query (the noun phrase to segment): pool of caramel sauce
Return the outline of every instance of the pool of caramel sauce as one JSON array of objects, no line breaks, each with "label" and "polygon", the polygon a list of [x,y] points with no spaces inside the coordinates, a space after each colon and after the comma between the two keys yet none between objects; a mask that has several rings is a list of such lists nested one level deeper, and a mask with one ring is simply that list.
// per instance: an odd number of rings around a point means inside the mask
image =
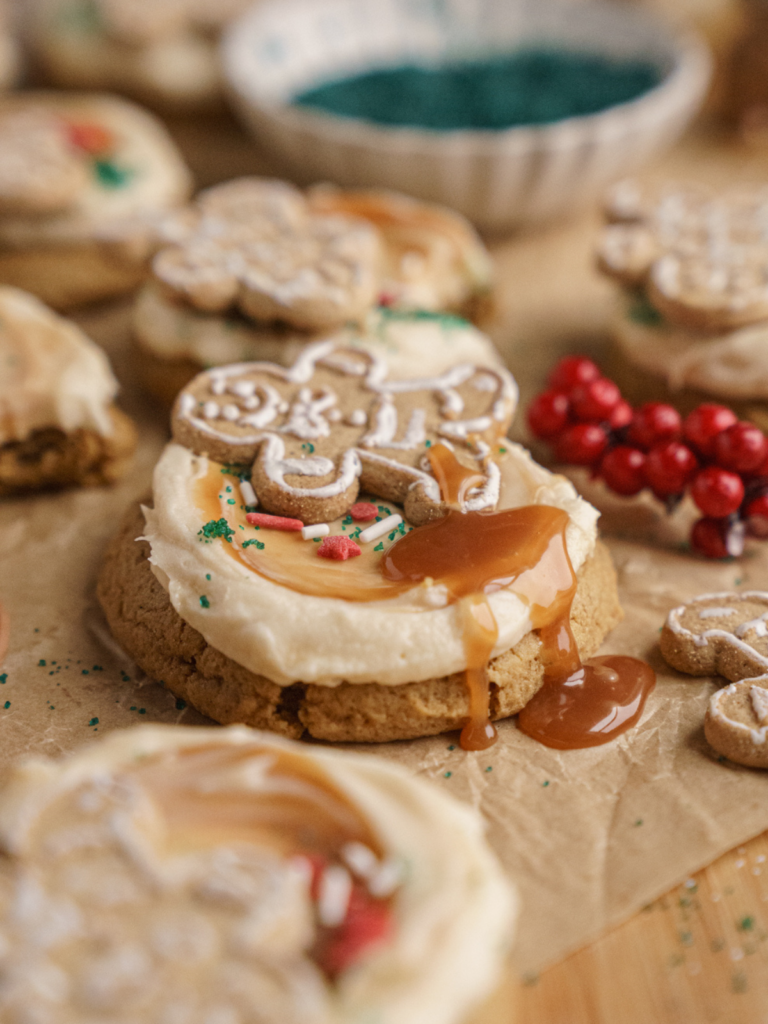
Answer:
[{"label": "pool of caramel sauce", "polygon": [[461,733],[461,746],[469,751],[487,749],[498,737],[490,716],[490,695],[486,669],[498,638],[498,628],[487,596],[500,589],[509,588],[527,603],[532,626],[540,634],[545,683],[517,719],[520,729],[546,745],[563,749],[591,746],[609,741],[639,720],[646,697],[656,683],[651,668],[632,658],[593,659],[583,665],[569,621],[577,582],[566,547],[567,512],[551,506],[533,505],[497,511],[460,511],[467,491],[483,482],[483,476],[463,466],[448,447],[439,443],[429,449],[430,463],[448,514],[399,537],[382,556],[374,554],[373,545],[363,545],[363,555],[341,562],[307,558],[307,543],[299,535],[249,529],[248,536],[262,538],[264,550],[241,549],[239,527],[246,523],[244,512],[233,509],[223,500],[221,468],[213,462],[198,484],[195,501],[207,517],[217,519],[224,513],[235,530],[234,543],[221,543],[231,556],[266,578],[306,594],[364,602],[391,599],[420,585],[443,584],[451,601],[460,605],[470,713]]}]

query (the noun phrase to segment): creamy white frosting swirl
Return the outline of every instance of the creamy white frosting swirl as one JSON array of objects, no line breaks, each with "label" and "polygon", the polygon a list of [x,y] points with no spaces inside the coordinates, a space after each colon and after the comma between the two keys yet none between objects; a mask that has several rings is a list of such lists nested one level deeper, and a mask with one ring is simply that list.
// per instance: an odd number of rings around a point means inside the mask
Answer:
[{"label": "creamy white frosting swirl", "polygon": [[[277,1024],[457,1024],[496,981],[511,931],[516,900],[484,838],[478,814],[397,766],[370,757],[297,744],[240,727],[210,729],[152,726],[117,732],[61,761],[38,759],[25,762],[12,773],[0,800],[0,1012],[3,1020],[64,1024],[211,1024],[215,1022]],[[307,880],[293,856],[292,834],[259,817],[261,801],[271,792],[288,802],[302,791],[302,763],[324,802],[338,805],[338,797],[375,837],[385,862],[402,867],[392,898],[392,934],[330,984],[310,955],[316,926]],[[229,824],[252,817],[263,823],[250,833]],[[214,821],[210,809],[211,794],[217,795]]]},{"label": "creamy white frosting swirl", "polygon": [[105,436],[110,435],[113,429],[110,408],[118,387],[104,352],[72,322],[57,315],[36,298],[16,288],[0,285],[0,444],[23,440],[36,430],[55,426],[68,433],[78,428],[89,428]]},{"label": "creamy white frosting swirl", "polygon": [[[439,677],[466,669],[460,608],[448,602],[443,585],[419,586],[394,599],[364,603],[302,594],[266,579],[226,555],[218,542],[202,544],[197,536],[204,519],[195,500],[195,482],[207,472],[207,460],[178,445],[169,444],[155,469],[153,509],[145,509],[146,536],[150,543],[152,568],[181,618],[200,631],[208,643],[243,666],[284,686],[298,681],[333,686],[343,682],[394,685]],[[573,568],[577,571],[594,549],[598,512],[580,497],[571,483],[537,465],[521,446],[506,442],[507,454],[500,459],[501,483],[499,509],[539,503],[564,509],[571,516],[565,538]],[[532,629],[528,606],[509,589],[501,589],[488,598],[500,631],[493,655],[509,650]],[[208,607],[201,607],[201,593],[208,597]]]}]

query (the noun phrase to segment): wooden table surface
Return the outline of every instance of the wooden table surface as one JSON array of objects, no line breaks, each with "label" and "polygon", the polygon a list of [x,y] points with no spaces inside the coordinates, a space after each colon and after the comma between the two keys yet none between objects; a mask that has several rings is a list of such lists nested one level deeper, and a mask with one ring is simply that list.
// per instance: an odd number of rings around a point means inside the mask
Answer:
[{"label": "wooden table surface", "polygon": [[[729,853],[601,939],[538,976],[512,979],[482,1019],[500,1024],[750,1024],[768,1023],[768,834]],[[491,333],[520,381],[524,406],[556,358],[565,351],[584,351],[599,360],[609,344],[606,327],[615,289],[593,271],[590,256],[599,217],[592,210],[570,222],[489,242],[498,262],[498,309]],[[699,130],[647,172],[650,177],[691,178],[721,184],[768,179],[768,152],[745,146],[712,131]],[[225,120],[215,129],[199,124],[179,124],[173,129],[202,185],[238,174],[269,170],[247,139]]]}]

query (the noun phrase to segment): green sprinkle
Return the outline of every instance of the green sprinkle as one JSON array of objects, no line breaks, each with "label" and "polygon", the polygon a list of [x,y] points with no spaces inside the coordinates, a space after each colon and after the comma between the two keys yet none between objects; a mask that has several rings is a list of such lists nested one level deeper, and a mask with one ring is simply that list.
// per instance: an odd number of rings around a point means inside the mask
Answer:
[{"label": "green sprinkle", "polygon": [[539,979],[539,975],[534,972],[529,972],[523,975],[523,983],[527,986],[534,986],[538,983]]},{"label": "green sprinkle", "polygon": [[103,671],[103,667],[99,665],[94,665],[92,669],[92,671],[96,672],[97,671]]},{"label": "green sprinkle", "polygon": [[737,927],[739,931],[750,931],[754,926],[755,922],[753,916],[746,916],[738,922]]},{"label": "green sprinkle", "polygon": [[228,493],[232,493],[232,489],[231,485],[227,485],[225,489]]},{"label": "green sprinkle", "polygon": [[314,538],[312,538],[314,543],[321,543],[322,538],[318,537]]},{"label": "green sprinkle", "polygon": [[42,667],[46,666],[46,660],[44,659],[40,659],[37,665]]},{"label": "green sprinkle", "polygon": [[432,441],[428,439],[424,442],[426,448],[428,448],[432,446]]},{"label": "green sprinkle", "polygon": [[185,700],[181,698],[177,698],[176,703],[175,701],[175,706],[177,710],[182,710],[186,709],[187,705]]},{"label": "green sprinkle", "polygon": [[99,724],[99,719],[98,717],[94,717],[89,721],[88,725],[91,727],[95,726]]},{"label": "green sprinkle", "polygon": [[679,936],[681,943],[687,946],[693,945],[693,936],[691,932],[685,931],[687,932],[680,932]]},{"label": "green sprinkle", "polygon": [[251,545],[255,545],[258,550],[263,550],[265,547],[265,543],[257,539],[253,538],[245,541],[241,545],[244,549]]},{"label": "green sprinkle", "polygon": [[4,705],[4,708],[7,709],[9,708],[11,704],[10,700],[7,700]]},{"label": "green sprinkle", "polygon": [[444,774],[444,778],[448,779],[449,778],[452,776],[452,772],[450,771],[446,771]]},{"label": "green sprinkle", "polygon": [[373,550],[376,551],[383,551],[384,547],[383,541],[379,543],[379,544],[375,546]]},{"label": "green sprinkle", "polygon": [[503,454],[506,454],[508,450],[506,447],[499,446],[499,452]]},{"label": "green sprinkle", "polygon": [[221,538],[230,543],[234,532],[229,526],[225,518],[222,517],[218,520],[210,520],[199,530],[197,536],[203,541],[207,543],[216,538]]},{"label": "green sprinkle", "polygon": [[235,505],[236,503],[235,499],[230,499],[227,499],[227,504],[231,505]]},{"label": "green sprinkle", "polygon": [[490,772],[493,770],[492,766],[488,766],[485,770],[486,772]]},{"label": "green sprinkle", "polygon": [[210,601],[206,595],[201,595],[199,599],[200,606],[205,609],[210,608]]},{"label": "green sprinkle", "polygon": [[634,823],[635,828],[643,825],[643,819],[637,819]]},{"label": "green sprinkle", "polygon": [[146,714],[146,708],[139,708],[138,711],[139,714],[142,715]]},{"label": "green sprinkle", "polygon": [[7,681],[7,673],[2,673],[4,674],[0,674],[0,684],[4,685]]},{"label": "green sprinkle", "polygon": [[310,442],[306,442],[301,445],[301,449],[308,451],[309,455],[315,452],[315,446]]},{"label": "green sprinkle", "polygon": [[246,464],[226,464],[219,469],[222,474],[232,475],[245,480],[249,479],[251,472],[251,467]]},{"label": "green sprinkle", "polygon": [[205,579],[209,581],[211,580],[211,574],[209,573],[210,574],[206,574]]},{"label": "green sprinkle", "polygon": [[734,580],[734,584],[735,586],[739,586],[743,582],[743,578],[739,577]]},{"label": "green sprinkle", "polygon": [[541,786],[545,788],[549,786],[549,780],[545,780],[542,784],[543,785]]},{"label": "green sprinkle", "polygon": [[82,675],[87,675],[89,674],[89,670],[86,669],[82,669],[81,672]]},{"label": "green sprinkle", "polygon": [[447,749],[450,751],[454,751],[456,748],[457,747],[453,744],[450,744]]},{"label": "green sprinkle", "polygon": [[128,182],[132,176],[132,171],[107,160],[95,160],[94,167],[97,179],[102,186],[109,189],[116,189],[124,187]]},{"label": "green sprinkle", "polygon": [[645,295],[638,295],[633,302],[628,311],[628,316],[630,320],[643,326],[656,327],[660,326],[663,322],[663,318],[661,314],[651,303]]}]

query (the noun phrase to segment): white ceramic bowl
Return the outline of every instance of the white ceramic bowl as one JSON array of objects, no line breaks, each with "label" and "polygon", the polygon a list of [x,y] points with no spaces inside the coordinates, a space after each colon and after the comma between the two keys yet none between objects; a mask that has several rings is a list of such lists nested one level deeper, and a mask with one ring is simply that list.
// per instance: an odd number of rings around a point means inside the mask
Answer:
[{"label": "white ceramic bowl", "polygon": [[[680,33],[642,11],[601,3],[572,4],[539,0],[264,0],[231,26],[222,46],[225,72],[240,111],[264,148],[298,181],[330,180],[342,185],[388,187],[456,208],[485,229],[498,230],[564,215],[595,198],[607,184],[636,169],[675,140],[698,109],[710,77],[710,61],[705,46],[693,35]],[[593,115],[566,119],[553,124],[493,131],[437,131],[390,127],[291,105],[291,98],[322,81],[354,75],[370,68],[502,52],[540,43],[617,57],[649,59],[660,68],[662,83],[639,98]]]}]

